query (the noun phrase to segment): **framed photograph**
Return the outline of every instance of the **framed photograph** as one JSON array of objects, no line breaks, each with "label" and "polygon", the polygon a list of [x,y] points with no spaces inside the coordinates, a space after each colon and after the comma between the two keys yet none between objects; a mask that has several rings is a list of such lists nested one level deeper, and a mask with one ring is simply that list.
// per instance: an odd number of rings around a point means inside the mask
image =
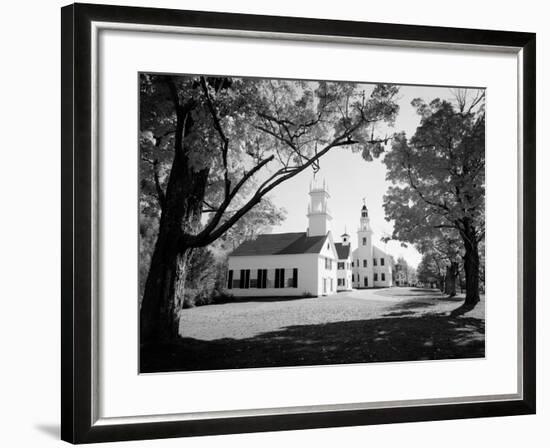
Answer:
[{"label": "framed photograph", "polygon": [[527,33],[96,5],[74,4],[62,9],[62,439],[75,443],[236,433],[528,414],[535,413],[535,34]]}]

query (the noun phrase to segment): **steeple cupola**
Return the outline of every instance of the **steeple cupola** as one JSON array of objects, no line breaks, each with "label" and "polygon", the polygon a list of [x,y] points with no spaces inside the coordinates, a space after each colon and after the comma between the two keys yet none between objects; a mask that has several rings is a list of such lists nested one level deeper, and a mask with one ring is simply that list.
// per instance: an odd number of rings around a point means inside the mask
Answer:
[{"label": "steeple cupola", "polygon": [[367,208],[365,199],[363,199],[363,205],[361,209],[360,226],[359,231],[365,232],[369,232],[373,233],[370,227],[370,220],[368,214],[368,210]]},{"label": "steeple cupola", "polygon": [[310,184],[310,189],[309,193],[310,197],[307,214],[309,224],[308,229],[308,236],[324,236],[330,231],[330,222],[332,219],[328,205],[328,200],[330,197],[328,190],[328,186],[324,179],[322,183],[318,183],[315,179]]},{"label": "steeple cupola", "polygon": [[345,246],[349,246],[350,244],[350,236],[347,232],[347,229],[345,229],[344,234],[341,235],[342,241],[342,245]]}]

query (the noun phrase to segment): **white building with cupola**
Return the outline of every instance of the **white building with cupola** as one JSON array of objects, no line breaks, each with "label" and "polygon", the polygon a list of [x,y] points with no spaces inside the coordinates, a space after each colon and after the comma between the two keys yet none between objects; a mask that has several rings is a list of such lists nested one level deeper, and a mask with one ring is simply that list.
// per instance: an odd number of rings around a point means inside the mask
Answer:
[{"label": "white building with cupola", "polygon": [[367,207],[364,202],[360,212],[360,220],[357,232],[357,247],[352,253],[352,282],[354,288],[385,287],[393,286],[393,259],[385,252],[373,244],[373,231],[370,224],[370,220]]},{"label": "white building with cupola", "polygon": [[329,206],[330,193],[326,182],[317,182],[313,180],[310,185],[307,212],[307,229],[301,232],[262,234],[244,242],[231,253],[228,259],[228,266],[226,292],[237,297],[317,296],[326,296],[357,288],[392,286],[392,281],[390,257],[372,244],[372,235],[366,205],[361,209],[360,226],[358,232],[358,248],[352,251],[351,236],[344,232],[339,242],[335,242],[331,229],[332,216]]}]

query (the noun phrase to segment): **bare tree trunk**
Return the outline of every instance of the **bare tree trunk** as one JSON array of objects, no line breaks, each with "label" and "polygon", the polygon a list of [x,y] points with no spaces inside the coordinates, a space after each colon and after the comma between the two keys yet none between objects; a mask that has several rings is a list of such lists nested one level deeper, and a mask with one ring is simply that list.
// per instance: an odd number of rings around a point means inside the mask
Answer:
[{"label": "bare tree trunk", "polygon": [[174,158],[164,198],[157,239],[153,253],[145,287],[140,313],[140,343],[151,343],[171,341],[179,337],[179,315],[184,301],[186,268],[194,247],[186,243],[186,235],[191,235],[199,228],[205,191],[209,172],[208,168],[196,172],[191,165],[184,147],[183,135],[192,125],[187,116],[191,109],[180,106],[177,115],[177,126]]},{"label": "bare tree trunk", "polygon": [[187,262],[191,254],[191,250],[179,251],[174,250],[172,245],[166,243],[170,233],[165,233],[162,239],[158,238],[146,283],[140,314],[140,343],[168,341],[176,339],[179,334],[179,313],[182,307],[185,284],[185,270]]},{"label": "bare tree trunk", "polygon": [[[166,197],[166,205],[162,213],[157,240],[151,261],[143,298],[140,315],[140,334],[141,342],[155,342],[172,340],[178,337],[179,315],[184,303],[186,270],[188,262],[193,252],[193,247],[185,244],[185,230],[189,231],[191,227],[199,226],[207,175],[199,173],[190,176],[182,176],[177,183],[184,184],[186,192],[178,197],[186,199],[176,206],[170,203],[171,189],[180,187],[168,185]],[[186,230],[183,225],[189,225]]]},{"label": "bare tree trunk", "polygon": [[454,297],[456,294],[456,287],[458,272],[458,262],[453,262],[446,268],[445,283],[445,294],[449,294],[449,297]]},{"label": "bare tree trunk", "polygon": [[468,219],[464,219],[465,230],[462,235],[463,241],[465,246],[464,265],[466,285],[466,296],[464,304],[467,307],[472,308],[480,301],[479,284],[479,280],[480,262],[477,239],[475,234],[475,230]]}]

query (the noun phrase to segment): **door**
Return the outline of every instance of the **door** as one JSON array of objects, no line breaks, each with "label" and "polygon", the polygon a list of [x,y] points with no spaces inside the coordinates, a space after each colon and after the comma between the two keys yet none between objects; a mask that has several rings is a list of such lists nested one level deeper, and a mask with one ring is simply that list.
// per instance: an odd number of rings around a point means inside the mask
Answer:
[{"label": "door", "polygon": [[364,278],[364,286],[367,287],[368,287],[368,278],[366,275]]},{"label": "door", "polygon": [[323,278],[323,294],[326,294],[327,292],[327,279],[325,278]]}]

